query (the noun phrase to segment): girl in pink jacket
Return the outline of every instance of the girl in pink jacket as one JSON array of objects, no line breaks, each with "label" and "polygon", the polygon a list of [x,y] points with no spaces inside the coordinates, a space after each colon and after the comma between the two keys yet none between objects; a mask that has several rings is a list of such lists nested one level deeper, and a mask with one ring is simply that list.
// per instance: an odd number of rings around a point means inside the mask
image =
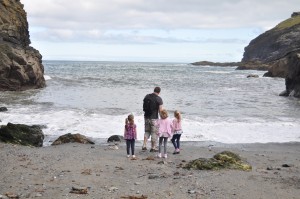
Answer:
[{"label": "girl in pink jacket", "polygon": [[168,138],[171,138],[172,136],[173,129],[173,125],[172,121],[168,118],[168,113],[164,108],[161,112],[161,119],[158,119],[156,123],[157,127],[158,125],[158,129],[157,133],[159,138],[159,152],[157,156],[157,157],[161,158],[162,156],[162,152],[161,148],[162,146],[162,142],[164,142],[164,158],[167,158],[167,144]]}]

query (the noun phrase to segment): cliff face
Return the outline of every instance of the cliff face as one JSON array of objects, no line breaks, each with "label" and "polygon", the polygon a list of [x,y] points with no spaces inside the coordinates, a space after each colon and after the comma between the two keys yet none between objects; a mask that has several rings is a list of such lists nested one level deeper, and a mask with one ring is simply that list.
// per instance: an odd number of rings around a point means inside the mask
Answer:
[{"label": "cliff face", "polygon": [[294,12],[290,18],[282,22],[272,29],[260,35],[256,38],[250,42],[250,43],[245,49],[244,55],[241,63],[251,63],[254,69],[258,68],[262,65],[266,65],[268,69],[268,73],[264,74],[267,76],[276,77],[286,77],[288,70],[287,59],[286,57],[288,53],[296,51],[300,51],[300,13]]},{"label": "cliff face", "polygon": [[43,76],[44,72],[44,68],[42,64],[42,55],[36,50],[29,46],[30,42],[28,27],[27,16],[20,1],[18,0],[0,0],[0,91],[4,91],[9,90],[13,91],[40,88],[45,87],[45,80]]},{"label": "cliff face", "polygon": [[286,90],[279,95],[284,96],[292,96],[300,98],[300,52],[292,52],[287,54],[286,58],[288,69],[287,75],[285,79],[286,89]]}]

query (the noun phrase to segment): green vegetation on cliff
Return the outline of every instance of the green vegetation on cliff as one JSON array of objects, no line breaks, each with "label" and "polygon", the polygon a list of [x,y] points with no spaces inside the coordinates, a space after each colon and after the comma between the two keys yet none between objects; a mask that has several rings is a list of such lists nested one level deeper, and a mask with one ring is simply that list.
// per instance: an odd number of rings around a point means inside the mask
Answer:
[{"label": "green vegetation on cliff", "polygon": [[295,25],[296,25],[300,24],[300,16],[294,16],[296,17],[292,17],[278,24],[275,28],[276,29],[280,29],[278,30],[289,28]]}]

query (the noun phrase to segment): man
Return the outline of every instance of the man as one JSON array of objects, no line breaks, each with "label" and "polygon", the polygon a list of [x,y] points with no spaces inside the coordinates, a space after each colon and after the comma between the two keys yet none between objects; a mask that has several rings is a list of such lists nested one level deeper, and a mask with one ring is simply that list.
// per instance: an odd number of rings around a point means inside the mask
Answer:
[{"label": "man", "polygon": [[143,106],[144,115],[145,127],[144,141],[143,145],[142,150],[147,150],[147,141],[151,135],[151,147],[150,152],[157,152],[156,146],[157,140],[157,128],[155,124],[162,109],[163,102],[161,97],[159,95],[161,90],[160,87],[154,87],[154,92],[145,96]]}]

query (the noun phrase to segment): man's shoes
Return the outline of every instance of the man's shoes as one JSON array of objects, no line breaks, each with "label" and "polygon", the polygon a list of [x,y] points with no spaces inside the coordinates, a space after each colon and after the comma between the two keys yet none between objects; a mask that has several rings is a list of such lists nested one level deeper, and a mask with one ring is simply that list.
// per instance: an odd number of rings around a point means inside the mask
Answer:
[{"label": "man's shoes", "polygon": [[158,152],[158,150],[156,149],[152,149],[154,148],[150,149],[150,152]]},{"label": "man's shoes", "polygon": [[142,147],[143,152],[144,151],[148,149],[146,147]]}]

